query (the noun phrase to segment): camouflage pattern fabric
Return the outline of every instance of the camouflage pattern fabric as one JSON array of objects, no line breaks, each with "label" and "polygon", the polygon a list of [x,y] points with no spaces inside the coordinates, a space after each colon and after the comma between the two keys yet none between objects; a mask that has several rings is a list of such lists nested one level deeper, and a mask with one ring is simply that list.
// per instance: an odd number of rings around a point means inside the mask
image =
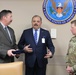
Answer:
[{"label": "camouflage pattern fabric", "polygon": [[74,73],[70,75],[76,75],[76,36],[75,36],[73,37],[72,37],[69,43],[69,46],[68,51],[66,56],[66,60],[67,66],[70,65],[68,66],[73,67],[74,71]]}]

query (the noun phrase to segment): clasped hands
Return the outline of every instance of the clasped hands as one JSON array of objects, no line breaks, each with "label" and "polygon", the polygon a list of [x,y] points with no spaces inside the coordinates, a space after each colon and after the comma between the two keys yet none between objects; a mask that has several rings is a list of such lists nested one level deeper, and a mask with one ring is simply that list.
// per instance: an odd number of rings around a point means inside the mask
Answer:
[{"label": "clasped hands", "polygon": [[[32,53],[33,52],[32,48],[28,48],[31,46],[29,45],[28,45],[24,47],[25,52]],[[52,57],[52,53],[49,49],[47,53],[44,57],[44,58],[48,58]]]}]

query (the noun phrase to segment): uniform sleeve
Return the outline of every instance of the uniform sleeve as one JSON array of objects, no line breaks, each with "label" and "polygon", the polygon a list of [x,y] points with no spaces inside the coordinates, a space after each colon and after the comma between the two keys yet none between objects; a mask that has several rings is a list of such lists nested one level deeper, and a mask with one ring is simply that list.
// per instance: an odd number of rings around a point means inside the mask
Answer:
[{"label": "uniform sleeve", "polygon": [[70,64],[69,55],[67,54],[65,58],[66,64],[66,66],[70,66]]},{"label": "uniform sleeve", "polygon": [[67,52],[65,59],[66,65],[66,67],[72,65],[70,63],[69,52],[69,46]]}]

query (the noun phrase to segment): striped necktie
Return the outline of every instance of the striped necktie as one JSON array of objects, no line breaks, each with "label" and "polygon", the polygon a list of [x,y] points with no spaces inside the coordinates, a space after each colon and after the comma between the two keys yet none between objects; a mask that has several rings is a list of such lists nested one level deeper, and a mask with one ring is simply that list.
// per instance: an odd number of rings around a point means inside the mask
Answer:
[{"label": "striped necktie", "polygon": [[36,45],[37,43],[37,30],[35,30],[34,37]]}]

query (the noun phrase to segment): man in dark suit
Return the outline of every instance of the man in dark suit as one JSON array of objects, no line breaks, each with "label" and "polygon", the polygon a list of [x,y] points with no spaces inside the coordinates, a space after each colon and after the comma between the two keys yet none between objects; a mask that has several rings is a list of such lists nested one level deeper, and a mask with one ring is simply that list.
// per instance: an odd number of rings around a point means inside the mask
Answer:
[{"label": "man in dark suit", "polygon": [[[41,28],[42,20],[42,18],[40,16],[36,15],[34,17],[33,15],[32,22],[32,28],[25,30],[24,30],[20,40],[18,44],[18,47],[21,49],[25,50],[25,57],[26,69],[25,67],[26,71],[26,75],[46,75],[46,66],[48,62],[47,59],[48,58],[52,57],[54,53],[55,49],[51,39],[50,35],[48,31]],[[47,46],[49,50],[47,53]]]},{"label": "man in dark suit", "polygon": [[12,21],[12,11],[8,10],[2,10],[0,13],[0,63],[4,63],[13,62],[14,60],[14,56],[16,55],[11,52],[14,51],[15,51],[16,47],[17,47],[14,33],[13,29],[8,26]]}]

